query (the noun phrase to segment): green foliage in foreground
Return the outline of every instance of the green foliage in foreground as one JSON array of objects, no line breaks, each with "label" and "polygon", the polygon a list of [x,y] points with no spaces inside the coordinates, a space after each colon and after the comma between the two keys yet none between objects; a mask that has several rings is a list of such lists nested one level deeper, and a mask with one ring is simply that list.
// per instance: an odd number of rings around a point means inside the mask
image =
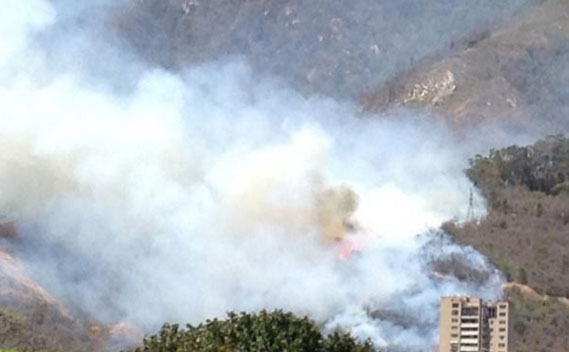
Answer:
[{"label": "green foliage in foreground", "polygon": [[280,311],[268,312],[262,311],[255,314],[243,313],[239,314],[229,313],[225,320],[209,320],[195,327],[188,325],[186,330],[176,325],[165,324],[158,334],[146,338],[142,347],[135,349],[134,352],[207,352],[254,351],[279,352],[286,351],[295,352],[299,351],[314,352],[371,352],[376,351],[368,340],[362,344],[349,335],[337,332],[327,336],[322,335],[314,321],[306,317],[302,318]]}]

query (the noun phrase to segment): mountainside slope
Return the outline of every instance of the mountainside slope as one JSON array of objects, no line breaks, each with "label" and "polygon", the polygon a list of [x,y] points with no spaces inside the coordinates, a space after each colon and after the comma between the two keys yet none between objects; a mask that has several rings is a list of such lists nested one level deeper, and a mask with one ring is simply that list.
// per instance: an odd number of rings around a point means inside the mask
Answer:
[{"label": "mountainside slope", "polygon": [[145,0],[117,9],[113,23],[144,59],[171,69],[184,69],[194,64],[231,55],[242,55],[257,71],[279,77],[299,90],[309,94],[316,93],[343,99],[359,97],[399,72],[411,68],[424,57],[439,51],[448,51],[453,40],[481,27],[487,28],[490,23],[510,17],[519,10],[540,0],[508,0],[497,2],[486,0],[466,3],[455,0],[438,0],[426,2],[379,0],[330,1],[326,0],[293,0],[279,1],[269,0],[209,1],[187,0]]},{"label": "mountainside slope", "polygon": [[[142,340],[143,334],[137,327],[124,323],[120,323],[113,325],[105,325],[78,312],[73,312],[53,296],[43,287],[29,275],[24,264],[17,258],[18,252],[12,253],[0,246],[0,348],[12,348],[28,350],[55,351],[96,351],[117,350],[122,348],[134,346]],[[10,222],[0,220],[0,239],[6,241],[7,247],[20,239],[16,227]]]},{"label": "mountainside slope", "polygon": [[[0,248],[0,348],[10,348],[15,347],[36,350],[63,350],[76,351],[95,347],[90,339],[88,329],[84,322],[74,319],[65,307],[28,276],[24,267],[16,258],[4,250]],[[14,238],[16,231],[10,223],[0,223],[0,236],[4,238]]]},{"label": "mountainside slope", "polygon": [[569,112],[569,91],[565,83],[569,75],[569,2],[562,0],[551,0],[508,22],[502,23],[502,27],[495,31],[481,31],[466,39],[466,47],[456,54],[419,65],[408,72],[395,78],[372,94],[363,98],[363,106],[370,111],[381,111],[399,106],[430,109],[436,114],[442,115],[455,126],[470,126],[480,123],[505,123],[522,129],[532,122],[531,126],[550,133],[560,126],[566,130],[569,126],[566,117]]},{"label": "mountainside slope", "polygon": [[[307,95],[322,94],[342,99],[355,99],[379,86],[378,90],[362,99],[364,108],[375,113],[402,107],[423,113],[433,111],[459,129],[477,125],[507,124],[521,132],[531,126],[540,132],[568,128],[569,90],[565,86],[569,78],[569,3],[565,0],[550,0],[534,8],[526,6],[540,1],[508,0],[499,3],[483,0],[468,5],[458,0],[439,0],[428,2],[382,0],[330,1],[211,0],[141,0],[117,5],[109,20],[144,61],[178,72],[202,63],[234,55],[242,56],[257,73],[274,75]],[[508,276],[507,294],[514,307],[514,336],[517,351],[566,351],[569,321],[569,237],[569,184],[569,144],[563,137],[556,137],[529,148],[512,148],[492,152],[488,158],[477,157],[468,175],[482,189],[492,208],[488,217],[479,223],[447,224],[445,228],[457,242],[472,246],[484,254]],[[112,327],[79,319],[27,275],[25,268],[7,252],[0,250],[0,313],[0,346],[36,349],[97,350],[114,337],[118,346],[123,336],[141,334],[136,328],[123,324]],[[441,262],[434,262],[432,275],[449,276],[480,285],[491,275],[473,268],[476,264],[458,261],[460,252]],[[84,246],[73,259],[62,260],[65,266],[76,264],[93,251],[91,246]],[[410,331],[406,314],[387,319],[406,332]],[[0,235],[12,241],[18,240],[14,229],[8,224],[0,225]],[[407,133],[395,129],[387,151],[397,149],[396,138],[407,141]],[[90,289],[89,293],[105,292],[109,303],[121,295],[112,290]],[[440,150],[425,162],[428,169],[436,169]],[[414,174],[424,178],[424,172],[404,168],[400,175]],[[373,319],[396,314],[386,310],[378,310]],[[161,193],[162,187],[151,184],[152,195]],[[79,271],[76,277],[89,278],[91,271]],[[430,142],[433,135],[419,135],[418,140]],[[88,259],[98,268],[100,254]],[[155,169],[160,170],[172,161],[166,158]],[[432,294],[434,315],[439,294]],[[374,143],[365,143],[363,157]],[[124,186],[122,172],[118,172],[120,188]],[[372,160],[379,164],[385,162],[387,156]],[[41,246],[34,242],[29,251],[36,251]],[[132,271],[116,279],[126,281]],[[136,292],[124,295],[127,300],[140,293]],[[150,286],[160,286],[149,276]],[[106,226],[120,228],[97,218]],[[70,225],[69,237],[77,235]],[[174,282],[195,282],[184,278]],[[392,164],[405,164],[398,158]],[[176,188],[175,194],[188,193]],[[101,279],[109,277],[103,269]],[[88,235],[99,236],[97,229]],[[226,217],[222,211],[215,218]],[[199,132],[201,119],[195,127]],[[45,233],[37,231],[38,239]]]},{"label": "mountainside slope", "polygon": [[488,157],[477,156],[468,172],[469,176],[481,189],[489,201],[491,208],[487,217],[478,222],[462,224],[447,223],[444,228],[457,242],[471,246],[483,253],[505,273],[510,284],[506,286],[507,297],[513,304],[514,351],[566,351],[569,344],[569,307],[567,303],[569,296],[569,190],[567,181],[569,177],[569,140],[561,136],[554,136],[527,147],[511,147],[492,151]]}]

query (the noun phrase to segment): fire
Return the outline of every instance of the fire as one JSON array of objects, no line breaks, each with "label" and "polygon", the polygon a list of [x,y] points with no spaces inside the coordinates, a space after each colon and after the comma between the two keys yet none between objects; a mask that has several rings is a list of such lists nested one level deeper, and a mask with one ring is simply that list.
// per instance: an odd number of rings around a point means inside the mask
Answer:
[{"label": "fire", "polygon": [[345,238],[340,241],[340,247],[338,253],[338,259],[342,261],[347,261],[355,254],[361,253],[363,248],[363,244],[361,238],[353,237]]}]

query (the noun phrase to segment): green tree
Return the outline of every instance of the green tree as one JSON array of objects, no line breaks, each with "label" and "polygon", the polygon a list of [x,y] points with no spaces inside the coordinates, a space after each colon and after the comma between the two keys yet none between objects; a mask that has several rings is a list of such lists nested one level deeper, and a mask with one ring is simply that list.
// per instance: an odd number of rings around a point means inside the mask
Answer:
[{"label": "green tree", "polygon": [[335,332],[328,336],[322,335],[315,322],[306,317],[300,318],[295,316],[291,313],[262,311],[254,314],[246,313],[236,314],[230,312],[225,320],[209,320],[195,327],[190,325],[183,329],[176,324],[165,324],[158,333],[145,339],[142,346],[133,351],[138,352],[208,352],[253,351],[276,352],[286,351],[295,352],[371,352],[375,351],[370,341],[360,342],[354,339],[351,335],[339,332]]},{"label": "green tree", "polygon": [[526,270],[522,267],[519,268],[519,273],[518,278],[520,283],[524,285],[526,285],[528,284],[528,280]]}]

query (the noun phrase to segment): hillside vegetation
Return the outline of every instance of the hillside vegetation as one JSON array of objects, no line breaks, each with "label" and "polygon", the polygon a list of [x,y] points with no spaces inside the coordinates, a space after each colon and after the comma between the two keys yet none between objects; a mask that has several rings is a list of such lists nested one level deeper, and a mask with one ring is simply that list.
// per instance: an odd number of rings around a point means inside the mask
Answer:
[{"label": "hillside vegetation", "polygon": [[560,300],[548,297],[532,297],[515,286],[507,291],[507,299],[512,304],[511,327],[512,334],[511,341],[514,347],[513,352],[564,352],[569,351],[569,308],[567,304]]},{"label": "hillside vegetation", "polygon": [[[104,26],[115,29],[143,61],[176,72],[232,55],[244,58],[256,72],[276,76],[307,95],[320,94],[348,100],[361,98],[363,110],[381,112],[402,107],[441,116],[454,127],[469,127],[484,122],[511,125],[523,131],[528,125],[545,130],[568,130],[569,98],[569,0],[517,0],[464,2],[457,0],[410,1],[244,0],[144,0],[118,3]],[[513,351],[520,352],[569,352],[569,140],[563,136],[553,136],[526,147],[513,146],[474,157],[468,175],[489,201],[489,214],[483,221],[464,224],[446,223],[443,228],[459,243],[471,246],[485,255],[504,272],[510,284],[505,291],[512,306]],[[273,312],[230,314],[224,320],[210,320],[196,326],[165,325],[157,334],[146,338],[135,352],[252,351],[293,351],[372,352],[374,347],[339,332],[325,337],[312,320],[277,311]],[[45,351],[105,350],[113,328],[79,320],[68,314],[27,276],[11,257],[0,254],[0,348]],[[433,263],[433,271],[473,282],[483,282],[485,273],[464,265],[457,257]],[[17,238],[12,228],[0,224],[0,237]]]},{"label": "hillside vegetation", "polygon": [[[566,84],[569,73],[569,3],[565,0],[548,0],[511,20],[501,21],[498,29],[483,27],[464,36],[462,40],[450,42],[456,52],[421,62],[407,72],[398,75],[388,82],[379,86],[376,91],[364,97],[363,102],[367,110],[380,111],[401,106],[414,109],[430,110],[456,127],[469,127],[481,123],[492,125],[506,125],[511,129],[516,128],[523,132],[530,125],[533,131],[538,129],[545,133],[556,133],[560,127],[566,130],[569,126],[567,118],[569,111],[569,91]],[[489,128],[484,133],[493,134],[493,129]]]},{"label": "hillside vegetation", "polygon": [[90,343],[89,338],[86,334],[79,333],[79,328],[75,326],[71,326],[68,322],[56,321],[42,313],[41,308],[32,314],[28,314],[20,311],[9,310],[5,308],[0,308],[0,351],[59,351],[74,352],[87,351],[101,348]]},{"label": "hillside vegetation", "polygon": [[509,297],[515,304],[514,333],[515,351],[554,351],[553,346],[566,346],[569,333],[569,306],[566,299],[569,295],[569,194],[567,184],[569,177],[569,140],[562,136],[553,136],[526,147],[513,146],[499,150],[492,150],[488,157],[478,156],[471,161],[471,168],[466,172],[472,180],[482,191],[490,203],[490,214],[479,223],[458,224],[448,223],[444,227],[459,243],[470,245],[484,254],[506,274],[509,281],[529,286],[536,294],[528,295],[514,287],[509,293]]},{"label": "hillside vegetation", "polygon": [[216,0],[147,0],[127,3],[126,7],[118,9],[112,24],[144,59],[174,70],[187,68],[194,64],[222,58],[228,55],[238,55],[246,59],[256,71],[279,77],[306,94],[318,93],[343,99],[360,97],[399,72],[412,68],[421,59],[439,51],[448,52],[452,41],[496,21],[511,17],[517,10],[541,0],[514,0],[465,2],[454,0],[409,1],[375,0],[332,1],[326,0],[238,0],[234,1]]}]

